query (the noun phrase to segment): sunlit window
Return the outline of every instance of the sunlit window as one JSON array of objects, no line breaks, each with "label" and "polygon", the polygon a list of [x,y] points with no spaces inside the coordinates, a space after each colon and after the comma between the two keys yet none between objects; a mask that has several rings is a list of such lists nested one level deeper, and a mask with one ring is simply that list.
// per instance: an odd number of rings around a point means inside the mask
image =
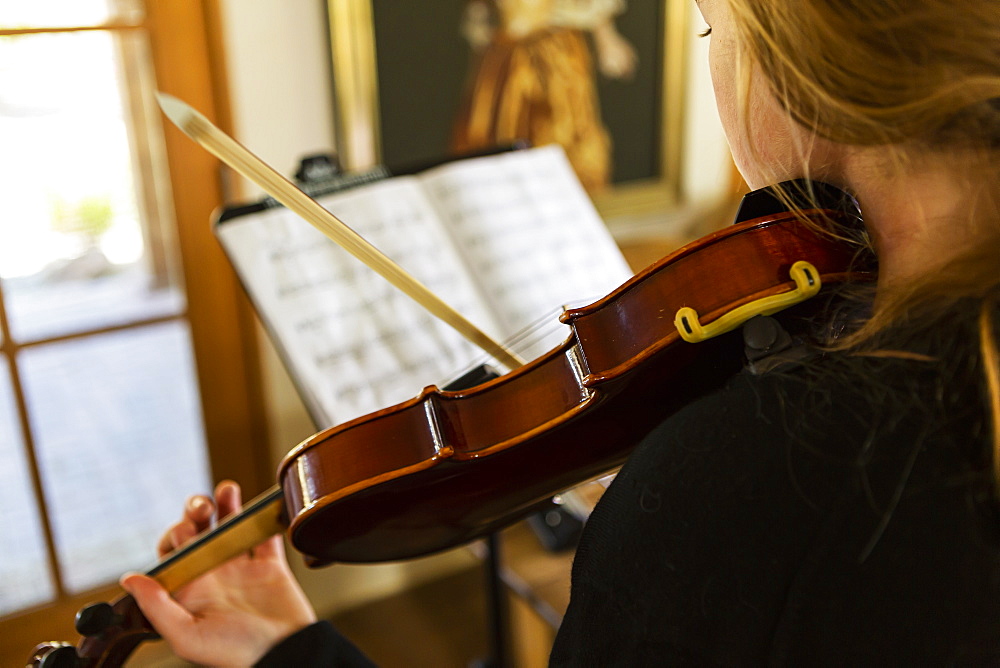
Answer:
[{"label": "sunlit window", "polygon": [[3,338],[0,362],[0,614],[7,614],[116,580],[122,572],[152,564],[157,534],[172,521],[186,494],[209,486],[209,473],[183,287],[177,277],[168,184],[163,177],[160,127],[152,104],[153,82],[140,3],[88,0],[0,2],[0,334]]}]

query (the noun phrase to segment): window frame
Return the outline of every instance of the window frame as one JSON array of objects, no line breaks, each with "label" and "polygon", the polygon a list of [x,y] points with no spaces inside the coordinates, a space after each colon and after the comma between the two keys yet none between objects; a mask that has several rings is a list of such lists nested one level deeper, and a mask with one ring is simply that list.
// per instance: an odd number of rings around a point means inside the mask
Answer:
[{"label": "window frame", "polygon": [[[176,236],[181,277],[188,305],[184,316],[190,326],[211,474],[215,480],[232,479],[240,482],[248,497],[274,484],[274,473],[271,469],[257,334],[253,310],[210,227],[211,214],[225,203],[224,178],[220,162],[164,121],[164,156],[171,186],[175,228],[167,232]],[[88,30],[145,30],[147,35],[157,89],[185,100],[225,130],[232,131],[226,81],[220,7],[217,0],[186,0],[175,2],[146,2],[145,18],[137,24],[113,21],[95,26],[0,31],[1,35]],[[122,593],[117,584],[74,595],[59,592],[54,602],[0,618],[0,637],[5,639],[0,650],[0,665],[17,665],[27,660],[34,645],[55,639],[76,643],[78,636],[72,625],[77,610],[85,603],[115,598]],[[128,103],[133,113],[160,113],[142,106],[150,101],[128,92]],[[33,472],[35,489],[40,489],[37,468]],[[159,215],[146,209],[154,221]]]}]

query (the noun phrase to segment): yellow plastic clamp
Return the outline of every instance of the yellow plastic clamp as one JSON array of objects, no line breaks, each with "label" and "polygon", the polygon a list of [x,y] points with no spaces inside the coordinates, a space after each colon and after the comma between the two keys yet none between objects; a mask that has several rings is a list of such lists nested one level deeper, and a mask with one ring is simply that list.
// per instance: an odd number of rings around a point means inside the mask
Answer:
[{"label": "yellow plastic clamp", "polygon": [[678,310],[674,320],[676,328],[684,340],[693,343],[701,342],[732,330],[738,327],[751,318],[758,315],[770,315],[815,296],[821,288],[821,279],[818,272],[812,264],[806,261],[798,261],[791,266],[790,275],[796,286],[791,291],[762,298],[739,307],[723,315],[707,325],[702,325],[695,309],[686,306]]}]

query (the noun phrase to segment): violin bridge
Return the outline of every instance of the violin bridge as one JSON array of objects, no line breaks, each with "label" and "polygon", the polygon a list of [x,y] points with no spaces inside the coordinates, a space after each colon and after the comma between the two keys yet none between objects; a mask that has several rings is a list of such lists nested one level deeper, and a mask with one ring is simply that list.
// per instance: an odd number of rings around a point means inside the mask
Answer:
[{"label": "violin bridge", "polygon": [[579,386],[583,393],[584,398],[590,399],[594,391],[585,384],[587,374],[579,343],[576,343],[568,348],[566,355],[571,369]]},{"label": "violin bridge", "polygon": [[446,444],[443,437],[434,401],[430,400],[425,400],[423,405],[431,439],[435,452],[435,457],[440,458],[446,458],[452,456],[454,449]]}]

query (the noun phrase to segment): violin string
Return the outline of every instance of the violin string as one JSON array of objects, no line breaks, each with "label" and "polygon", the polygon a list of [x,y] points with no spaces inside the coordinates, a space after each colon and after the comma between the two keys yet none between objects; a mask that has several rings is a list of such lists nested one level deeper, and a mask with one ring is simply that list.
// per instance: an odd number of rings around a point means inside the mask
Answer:
[{"label": "violin string", "polygon": [[[500,341],[504,346],[518,356],[530,360],[552,349],[563,341],[570,331],[570,326],[559,321],[560,315],[566,310],[589,304],[595,301],[582,299],[569,302],[561,307],[556,308],[533,320],[510,336]],[[488,364],[490,357],[485,354],[481,354],[446,377],[450,379],[459,378],[472,369]]]}]

